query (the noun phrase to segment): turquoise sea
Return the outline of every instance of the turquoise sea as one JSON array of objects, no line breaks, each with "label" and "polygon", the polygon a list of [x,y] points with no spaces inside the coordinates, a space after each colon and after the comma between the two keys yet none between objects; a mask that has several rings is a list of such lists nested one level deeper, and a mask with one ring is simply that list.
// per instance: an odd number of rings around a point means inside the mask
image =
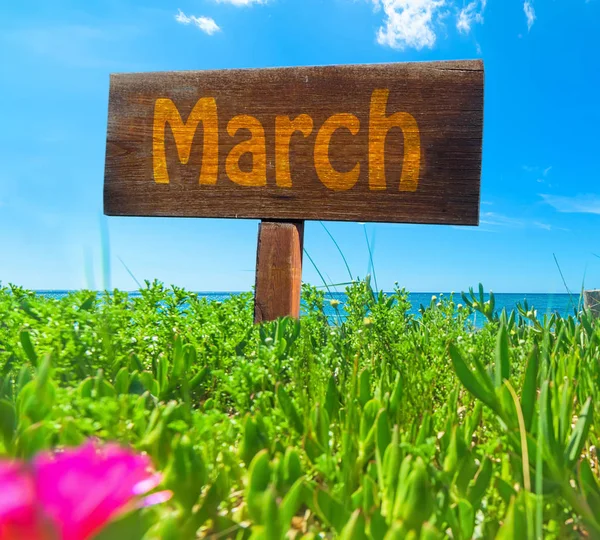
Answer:
[{"label": "turquoise sea", "polygon": [[[546,314],[557,313],[563,316],[574,314],[580,307],[580,295],[536,293],[495,293],[496,309],[500,312],[504,307],[509,312],[515,309],[520,302],[522,306],[526,300],[530,309],[536,309],[538,318],[542,318]],[[409,297],[412,307],[412,313],[416,315],[421,305],[428,306],[433,298],[448,297],[451,293],[410,293]],[[197,292],[198,295],[214,301],[222,301],[231,296],[240,293],[230,292]],[[70,291],[50,290],[41,290],[35,292],[42,296],[58,299],[68,295]],[[327,293],[326,298],[339,300],[342,305],[337,309],[343,314],[343,304],[346,298],[345,293]],[[326,309],[332,320],[337,320],[337,315],[327,301]],[[455,293],[454,298],[456,304],[463,302],[459,294]],[[139,292],[129,292],[131,297],[140,296]]]}]

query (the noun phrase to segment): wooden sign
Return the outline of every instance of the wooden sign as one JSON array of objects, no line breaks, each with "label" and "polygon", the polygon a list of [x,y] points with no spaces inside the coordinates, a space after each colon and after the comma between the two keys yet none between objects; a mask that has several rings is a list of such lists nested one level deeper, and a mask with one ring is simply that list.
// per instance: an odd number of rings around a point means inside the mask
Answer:
[{"label": "wooden sign", "polygon": [[478,225],[483,121],[483,64],[478,61],[448,62],[242,70],[125,74],[111,75],[104,191],[104,208],[107,215],[244,218],[261,218],[258,242],[255,299],[255,322],[260,322],[287,315],[299,317],[304,223],[306,219]]},{"label": "wooden sign", "polygon": [[105,213],[111,215],[252,218],[267,220],[332,220],[455,224],[474,225],[478,224],[483,120],[483,67],[480,61],[449,62],[243,70],[121,74],[111,75],[104,193]]}]

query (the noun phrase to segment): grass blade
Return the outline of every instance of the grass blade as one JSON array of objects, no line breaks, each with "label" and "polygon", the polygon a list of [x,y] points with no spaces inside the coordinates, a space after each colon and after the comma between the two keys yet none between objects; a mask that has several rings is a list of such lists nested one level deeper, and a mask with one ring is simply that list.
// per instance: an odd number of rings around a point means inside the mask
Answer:
[{"label": "grass blade", "polygon": [[527,432],[531,431],[537,395],[539,363],[539,352],[536,346],[534,347],[528,361],[523,385],[521,393],[521,407],[523,414],[525,428]]},{"label": "grass blade", "polygon": [[331,239],[341,256],[347,270],[349,277],[352,282],[353,278],[353,277],[346,258],[344,254],[339,245],[329,230],[321,220],[320,222],[319,222],[326,232]]},{"label": "grass blade", "polygon": [[495,386],[499,389],[502,385],[504,380],[509,380],[510,374],[509,343],[507,330],[505,325],[503,324],[499,328],[495,352]]},{"label": "grass blade", "polygon": [[573,301],[572,293],[569,289],[556,256],[553,252],[553,254],[554,260],[558,269],[560,275],[564,286],[570,298],[570,305],[574,307],[575,305]]},{"label": "grass blade", "polygon": [[363,224],[363,228],[368,250],[370,263],[369,265],[372,270],[373,277],[375,286],[375,290],[378,291],[378,286],[373,259],[373,255],[370,243],[368,237],[367,233],[366,224]]}]

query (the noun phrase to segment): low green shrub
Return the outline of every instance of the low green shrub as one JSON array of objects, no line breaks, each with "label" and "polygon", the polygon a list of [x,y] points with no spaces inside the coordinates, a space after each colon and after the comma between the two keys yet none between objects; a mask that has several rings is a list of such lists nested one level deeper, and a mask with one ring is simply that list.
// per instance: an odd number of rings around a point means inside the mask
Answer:
[{"label": "low green shrub", "polygon": [[[600,387],[600,324],[586,312],[566,318],[555,315],[539,321],[527,305],[510,314],[494,312],[493,298],[465,294],[460,310],[454,297],[436,299],[412,316],[406,292],[374,293],[368,280],[349,285],[345,306],[334,306],[343,316],[329,322],[324,293],[304,285],[304,315],[301,322],[287,319],[254,327],[252,295],[244,294],[214,303],[181,289],[148,282],[136,297],[117,291],[100,296],[81,290],[59,300],[41,297],[17,287],[0,288],[0,454],[27,459],[43,449],[78,445],[88,438],[119,441],[149,454],[174,496],[167,504],[136,511],[136,535],[149,539],[228,538],[367,538],[375,540],[402,538],[600,538],[600,485],[597,452],[599,428],[592,415]],[[485,326],[475,329],[469,321],[474,309],[484,316]],[[124,530],[131,525],[131,515],[122,520]]]}]

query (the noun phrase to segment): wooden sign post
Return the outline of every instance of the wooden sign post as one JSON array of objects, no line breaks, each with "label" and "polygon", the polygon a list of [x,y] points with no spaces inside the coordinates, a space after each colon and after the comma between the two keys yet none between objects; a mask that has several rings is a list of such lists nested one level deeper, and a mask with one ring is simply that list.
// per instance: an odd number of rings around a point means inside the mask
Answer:
[{"label": "wooden sign post", "polygon": [[300,296],[301,288],[304,221],[292,222],[279,222],[262,220],[259,226],[256,273],[255,300],[255,322],[273,320],[282,316],[300,317]]},{"label": "wooden sign post", "polygon": [[255,321],[271,320],[283,315],[299,316],[304,220],[328,220],[478,225],[483,119],[483,64],[479,61],[448,62],[130,74],[111,75],[104,194],[105,214],[121,216],[260,218],[255,299]]}]

